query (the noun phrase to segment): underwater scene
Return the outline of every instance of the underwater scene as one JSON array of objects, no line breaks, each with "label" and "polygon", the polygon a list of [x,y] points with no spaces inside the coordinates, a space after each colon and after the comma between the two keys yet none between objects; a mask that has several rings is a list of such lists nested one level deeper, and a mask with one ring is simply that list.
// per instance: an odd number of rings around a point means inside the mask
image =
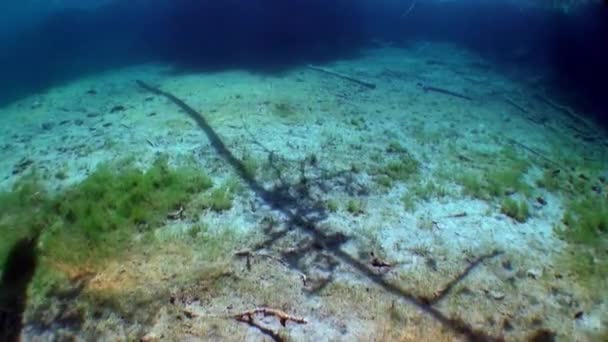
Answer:
[{"label": "underwater scene", "polygon": [[4,0],[0,10],[0,341],[608,341],[608,7],[603,0],[84,0],[26,1]]}]

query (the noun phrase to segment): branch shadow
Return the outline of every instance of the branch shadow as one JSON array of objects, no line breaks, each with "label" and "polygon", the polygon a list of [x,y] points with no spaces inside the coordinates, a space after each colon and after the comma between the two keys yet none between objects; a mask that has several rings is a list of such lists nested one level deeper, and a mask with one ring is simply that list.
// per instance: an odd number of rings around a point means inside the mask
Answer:
[{"label": "branch shadow", "polygon": [[[227,147],[203,116],[180,99],[172,94],[137,80],[137,85],[144,90],[153,94],[167,98],[192,118],[207,136],[216,152],[228,162],[259,199],[263,201],[274,210],[283,214],[287,219],[286,229],[278,232],[273,232],[268,239],[255,246],[253,250],[267,248],[295,229],[310,236],[312,240],[310,245],[289,252],[283,255],[291,267],[299,268],[299,261],[313,248],[328,253],[334,258],[351,267],[388,292],[404,300],[433,318],[452,331],[463,336],[470,341],[497,341],[502,339],[490,336],[473,328],[461,319],[448,317],[437,309],[433,305],[449,294],[452,288],[466,277],[485,260],[498,256],[501,252],[497,251],[481,256],[470,262],[469,266],[448,283],[443,289],[435,292],[437,295],[431,298],[421,297],[412,294],[396,285],[389,282],[370,265],[355,258],[344,251],[341,246],[351,238],[341,233],[333,234],[328,234],[320,229],[319,223],[327,217],[327,212],[318,202],[308,196],[300,197],[306,192],[298,191],[283,184],[276,188],[281,190],[267,190],[247,171],[244,165]],[[303,171],[299,183],[303,182],[308,186],[316,182],[321,182],[323,178],[307,179]],[[312,289],[312,293],[318,292],[331,281],[331,275],[325,282],[321,282],[318,286]],[[342,171],[334,174],[334,176],[344,176],[348,179],[348,172]],[[333,265],[328,269],[331,273],[337,265]],[[347,179],[342,183],[348,183]],[[329,173],[325,172],[326,178]]]}]

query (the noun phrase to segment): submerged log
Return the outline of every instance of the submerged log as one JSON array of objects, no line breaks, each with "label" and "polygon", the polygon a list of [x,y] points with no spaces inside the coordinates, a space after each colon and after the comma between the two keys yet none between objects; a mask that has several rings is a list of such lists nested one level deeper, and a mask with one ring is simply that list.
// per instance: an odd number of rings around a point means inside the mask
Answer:
[{"label": "submerged log", "polygon": [[311,65],[306,66],[310,69],[324,73],[328,74],[353,82],[370,89],[375,89],[376,85],[372,83],[365,81],[334,71],[333,70],[320,67]]},{"label": "submerged log", "polygon": [[431,86],[426,85],[421,83],[418,83],[418,87],[419,86],[426,92],[430,91],[444,94],[459,98],[464,99],[471,101],[473,100],[471,97],[452,91],[442,88]]}]

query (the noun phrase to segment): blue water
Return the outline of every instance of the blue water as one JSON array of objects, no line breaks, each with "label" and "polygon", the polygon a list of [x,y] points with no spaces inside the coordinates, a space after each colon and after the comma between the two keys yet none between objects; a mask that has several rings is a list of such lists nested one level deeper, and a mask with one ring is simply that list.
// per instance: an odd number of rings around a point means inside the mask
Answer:
[{"label": "blue water", "polygon": [[[542,8],[529,8],[517,2],[455,1],[435,3],[431,1],[415,1],[415,15],[402,17],[412,3],[407,1],[389,1],[371,4],[367,1],[226,1],[116,1],[93,9],[73,5],[63,9],[58,5],[38,11],[36,5],[4,12],[9,14],[0,36],[4,40],[1,58],[2,76],[2,102],[5,103],[58,82],[102,69],[154,60],[162,60],[185,68],[218,69],[233,67],[272,72],[306,63],[348,57],[366,46],[371,38],[393,40],[401,44],[421,39],[432,41],[447,41],[463,45],[499,63],[546,67],[555,69],[557,86],[575,94],[580,103],[605,113],[606,105],[602,80],[608,75],[606,43],[607,22],[605,6],[593,5],[576,8],[568,15],[560,11],[548,11]],[[11,20],[17,29],[10,29]]]}]

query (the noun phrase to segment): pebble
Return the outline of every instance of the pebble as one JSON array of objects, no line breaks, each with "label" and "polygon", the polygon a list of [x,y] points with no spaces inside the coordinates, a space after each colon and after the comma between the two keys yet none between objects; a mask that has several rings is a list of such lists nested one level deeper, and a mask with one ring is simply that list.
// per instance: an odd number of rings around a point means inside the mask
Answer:
[{"label": "pebble", "polygon": [[542,275],[542,271],[538,269],[528,269],[526,272],[527,276],[531,278],[536,279],[540,278]]},{"label": "pebble", "polygon": [[501,300],[505,298],[505,294],[499,291],[491,290],[490,289],[489,293],[492,298],[496,300]]}]

